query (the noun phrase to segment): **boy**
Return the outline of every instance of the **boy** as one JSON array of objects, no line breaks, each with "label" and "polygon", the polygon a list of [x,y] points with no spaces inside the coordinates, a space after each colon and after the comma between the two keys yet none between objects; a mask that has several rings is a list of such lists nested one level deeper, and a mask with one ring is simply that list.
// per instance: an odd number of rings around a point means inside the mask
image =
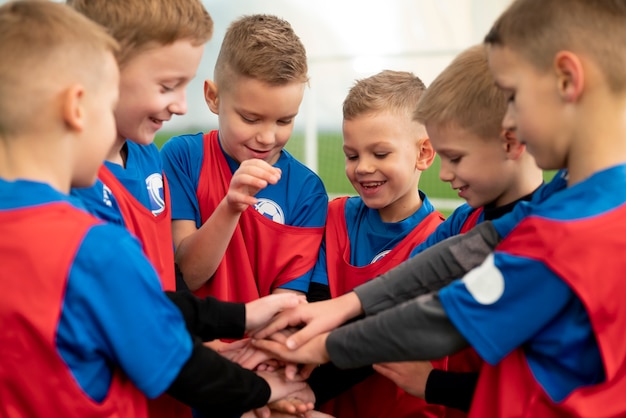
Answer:
[{"label": "boy", "polygon": [[[0,362],[0,416],[30,417],[85,416],[92,417],[147,417],[146,396],[155,397],[167,390],[172,396],[203,409],[229,415],[258,407],[301,388],[302,384],[289,387],[270,374],[259,376],[228,361],[190,337],[189,331],[205,339],[227,336],[236,337],[268,320],[280,307],[294,306],[288,299],[260,300],[246,305],[224,304],[214,300],[198,300],[186,295],[169,294],[178,308],[164,295],[155,272],[136,241],[124,228],[102,222],[81,209],[76,200],[69,197],[70,187],[90,187],[115,138],[114,108],[118,99],[119,73],[114,55],[118,44],[99,26],[63,4],[43,1],[18,1],[0,6],[0,84],[4,87],[0,99],[0,256],[2,264],[0,306]],[[101,242],[113,242],[115,246],[103,246]]]},{"label": "boy", "polygon": [[172,197],[173,237],[176,250],[176,261],[190,290],[199,296],[212,295],[222,300],[246,302],[276,291],[290,290],[304,293],[308,291],[311,272],[317,256],[326,216],[328,198],[320,178],[283,149],[290,136],[308,79],[305,49],[287,21],[268,15],[244,16],[231,24],[225,35],[215,67],[215,81],[207,80],[204,85],[205,97],[208,106],[219,118],[219,131],[174,137],[161,150],[165,174],[170,182]]},{"label": "boy", "polygon": [[155,134],[171,116],[187,113],[185,88],[194,76],[199,65],[205,44],[212,37],[213,21],[199,0],[179,0],[168,2],[157,0],[132,1],[114,0],[97,2],[85,0],[66,0],[70,6],[105,27],[122,46],[118,57],[121,73],[119,102],[115,111],[117,130],[116,140],[99,173],[99,181],[91,188],[73,190],[72,194],[80,198],[90,211],[105,220],[125,225],[141,242],[145,252],[158,272],[164,290],[175,290],[176,284],[171,229],[170,200],[167,181],[163,176],[160,156],[153,142]]},{"label": "boy", "polygon": [[[466,204],[462,205],[423,242],[411,252],[413,256],[440,241],[457,234],[466,232],[482,221],[496,219],[509,212],[521,201],[529,201],[542,183],[542,172],[517,138],[514,131],[502,129],[502,120],[506,110],[508,96],[495,85],[489,70],[484,46],[476,45],[462,52],[435,79],[420,100],[414,117],[425,125],[430,139],[441,160],[440,178],[459,190],[459,196],[466,200]],[[426,389],[417,387],[425,381],[410,376],[418,375],[423,364],[396,363],[374,366],[378,371],[398,382],[409,381],[413,387],[408,391],[429,394],[429,398],[439,398],[438,391],[448,405],[467,410],[471,399],[471,384],[468,393],[445,390],[445,385],[460,386],[454,381],[449,382],[443,379],[466,379],[471,377],[454,374],[431,373]],[[481,361],[472,349],[448,358],[448,370],[453,372],[478,371]]]},{"label": "boy", "polygon": [[[350,90],[343,104],[343,148],[346,159],[346,174],[359,196],[338,198],[330,202],[325,237],[311,282],[329,286],[332,298],[350,291],[355,287],[387,271],[407,258],[410,250],[425,239],[443,220],[442,215],[435,210],[426,197],[418,188],[421,172],[432,164],[435,154],[422,124],[412,118],[417,102],[425,89],[423,82],[411,73],[387,70],[357,82]],[[321,410],[338,417],[396,417],[413,416],[418,413],[424,416],[440,416],[441,408],[426,405],[421,399],[408,395],[383,376],[374,375],[322,406]]]},{"label": "boy", "polygon": [[[622,70],[626,56],[626,44],[614,41],[625,37],[626,1],[592,2],[581,0],[517,0],[500,16],[485,39],[490,69],[498,85],[511,96],[503,127],[515,130],[542,169],[568,168],[567,187],[532,207],[524,218],[502,230],[504,239],[482,265],[430,298],[416,300],[375,316],[380,327],[401,311],[411,316],[422,342],[406,349],[415,358],[426,359],[471,344],[484,360],[469,416],[613,417],[626,415],[626,403],[622,395],[626,386],[626,353],[622,340],[626,311],[618,296],[626,292],[626,284],[620,275],[626,266],[621,252],[626,242],[625,204],[623,194],[626,183],[626,131],[623,120],[626,109],[626,78]],[[368,318],[361,324],[352,324],[334,332],[327,340],[323,335],[310,343],[325,352],[326,345],[333,360],[349,367],[341,350],[349,350],[352,344],[368,344],[359,336],[368,322],[367,333],[380,342],[381,336]],[[371,305],[371,295],[359,291],[341,301],[352,314]],[[431,351],[426,346],[435,322],[440,327],[447,325],[445,348]],[[367,362],[379,360],[360,354],[351,358]]]},{"label": "boy", "polygon": [[[89,211],[104,220],[123,225],[140,240],[145,253],[158,272],[163,290],[176,290],[176,280],[171,229],[170,202],[167,181],[163,176],[160,156],[153,142],[155,134],[172,115],[187,113],[185,90],[198,68],[205,44],[212,37],[213,21],[199,0],[179,0],[171,2],[152,0],[130,2],[121,0],[98,2],[83,0],[67,0],[70,6],[105,27],[122,47],[118,57],[120,68],[120,97],[115,112],[117,131],[116,140],[98,174],[99,180],[92,188],[72,189],[72,194],[80,199]],[[189,409],[165,397],[151,402],[151,416],[192,416]]]}]

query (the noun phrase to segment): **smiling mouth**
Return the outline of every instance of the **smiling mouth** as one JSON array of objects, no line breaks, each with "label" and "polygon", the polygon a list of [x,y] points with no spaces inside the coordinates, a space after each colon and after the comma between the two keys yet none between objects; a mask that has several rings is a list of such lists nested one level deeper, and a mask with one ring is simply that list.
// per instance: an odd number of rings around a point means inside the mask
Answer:
[{"label": "smiling mouth", "polygon": [[365,189],[373,189],[381,186],[386,183],[383,181],[379,181],[381,182],[366,182],[368,183],[362,182],[360,183],[361,187],[362,187]]}]

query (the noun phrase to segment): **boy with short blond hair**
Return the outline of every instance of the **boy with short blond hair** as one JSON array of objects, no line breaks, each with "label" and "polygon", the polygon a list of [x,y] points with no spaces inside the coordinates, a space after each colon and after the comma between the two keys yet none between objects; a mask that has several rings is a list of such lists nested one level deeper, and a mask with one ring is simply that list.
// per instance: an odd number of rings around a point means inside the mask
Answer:
[{"label": "boy with short blond hair", "polygon": [[[102,219],[124,226],[140,240],[145,253],[158,273],[164,290],[176,290],[176,280],[171,231],[171,205],[167,181],[164,176],[158,149],[153,143],[155,134],[171,116],[187,113],[186,88],[196,72],[206,43],[213,34],[213,22],[200,0],[178,0],[167,2],[156,0],[129,1],[121,0],[96,1],[82,0],[67,0],[68,5],[103,26],[122,46],[118,58],[120,69],[120,95],[115,111],[117,130],[116,140],[98,174],[98,182],[90,188],[74,188],[71,193],[80,199],[89,211]],[[151,416],[192,416],[188,407],[164,397],[150,403]]]},{"label": "boy with short blond hair", "polygon": [[90,187],[115,139],[115,121],[113,111],[118,100],[119,72],[114,54],[119,45],[101,27],[65,5],[46,1],[17,1],[0,5],[0,83],[3,87],[0,96],[0,259],[2,265],[0,307],[0,415],[26,417],[148,417],[146,399],[166,392],[201,409],[229,415],[262,406],[269,401],[289,395],[291,391],[279,377],[245,370],[203,346],[200,339],[242,335],[246,328],[255,328],[281,309],[274,305],[293,306],[296,300],[283,299],[293,295],[277,295],[245,305],[225,304],[162,291],[158,278],[136,239],[124,228],[103,222],[86,212],[77,200],[69,196],[71,187]]},{"label": "boy with short blond hair", "polygon": [[[420,174],[431,165],[435,155],[423,125],[413,119],[414,109],[425,89],[423,82],[411,72],[385,70],[377,74],[357,81],[350,90],[343,104],[343,146],[346,174],[359,196],[338,198],[330,202],[325,237],[311,282],[329,286],[332,297],[337,297],[392,268],[407,258],[411,249],[428,237],[444,219],[419,189]],[[418,415],[426,417],[442,416],[443,408],[427,405],[422,399],[409,395],[385,377],[375,374],[320,407],[322,411],[338,417],[388,417],[398,418]],[[311,382],[313,389],[319,392],[319,386],[331,386],[339,381],[334,378],[322,379],[315,374]],[[444,368],[445,361],[435,363]]]},{"label": "boy with short blond hair", "polygon": [[204,85],[205,99],[212,112],[218,115],[220,130],[172,138],[162,149],[164,168],[171,185],[173,208],[173,236],[176,249],[176,261],[189,288],[197,295],[211,295],[228,301],[248,301],[273,292],[289,290],[306,293],[322,237],[328,198],[320,178],[283,149],[290,137],[308,79],[305,48],[289,23],[275,16],[261,14],[245,16],[232,23],[227,30],[215,68],[215,81],[206,80]]},{"label": "boy with short blond hair", "polygon": [[153,143],[155,134],[172,116],[186,114],[186,87],[196,73],[206,43],[213,34],[213,21],[200,0],[178,0],[167,2],[156,0],[129,1],[121,0],[100,1],[66,0],[70,6],[105,27],[121,45],[119,60],[121,73],[119,102],[116,108],[117,138],[99,174],[99,181],[91,188],[75,189],[71,192],[81,199],[90,211],[105,220],[124,225],[141,241],[145,252],[159,273],[164,290],[175,290],[176,283],[171,233],[171,205],[167,181],[164,177],[158,149]]},{"label": "boy with short blond hair", "polygon": [[[435,149],[440,157],[440,178],[459,190],[459,196],[466,200],[432,235],[411,252],[412,256],[451,236],[466,232],[482,221],[495,219],[509,212],[520,202],[529,200],[542,183],[543,174],[512,131],[503,130],[501,123],[507,108],[507,95],[496,86],[489,70],[484,46],[476,45],[460,53],[435,79],[421,98],[414,117],[425,125]],[[429,374],[421,363],[402,363],[379,365],[375,366],[376,370],[398,382],[410,382],[411,386],[401,385],[411,393],[418,393],[430,402],[467,410],[473,393],[473,384],[478,376],[462,375],[457,372],[478,372],[481,361],[472,349],[449,357],[446,369],[455,373],[437,371]],[[461,413],[452,410],[449,415]]]}]

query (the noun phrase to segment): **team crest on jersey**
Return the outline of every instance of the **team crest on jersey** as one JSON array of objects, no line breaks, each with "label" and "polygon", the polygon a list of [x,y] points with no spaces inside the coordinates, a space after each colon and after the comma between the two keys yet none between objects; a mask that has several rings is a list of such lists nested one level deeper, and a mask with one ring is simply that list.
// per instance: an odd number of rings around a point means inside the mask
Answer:
[{"label": "team crest on jersey", "polygon": [[146,178],[146,187],[147,187],[150,204],[150,208],[152,212],[155,216],[163,212],[165,207],[164,192],[163,178],[161,173],[154,173]]},{"label": "team crest on jersey", "polygon": [[259,198],[257,203],[254,205],[254,209],[261,214],[266,217],[277,223],[284,224],[285,222],[285,218],[284,213],[280,206],[272,200],[264,198]]},{"label": "team crest on jersey", "polygon": [[387,255],[391,250],[384,250],[376,255],[372,260],[370,263],[371,264],[372,264],[378,261]]},{"label": "team crest on jersey", "polygon": [[104,184],[103,185],[103,202],[106,206],[111,207],[113,206],[113,195],[111,190]]}]

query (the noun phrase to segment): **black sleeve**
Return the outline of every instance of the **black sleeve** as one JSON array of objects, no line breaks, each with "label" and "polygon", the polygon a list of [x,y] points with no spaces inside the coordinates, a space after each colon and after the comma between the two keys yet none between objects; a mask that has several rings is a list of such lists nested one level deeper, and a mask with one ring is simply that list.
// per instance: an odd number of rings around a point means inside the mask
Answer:
[{"label": "black sleeve", "polygon": [[375,373],[374,369],[370,366],[354,369],[343,370],[338,368],[330,362],[315,369],[307,381],[312,390],[315,395],[316,401],[315,407],[317,408],[326,402],[338,396],[345,391],[364,380]]},{"label": "black sleeve", "polygon": [[267,382],[256,374],[226,359],[214,351],[202,345],[201,341],[195,337],[193,350],[190,358],[185,364],[172,384],[166,392],[176,399],[196,409],[207,416],[230,418],[238,416],[247,411],[263,406],[269,401],[271,390]]},{"label": "black sleeve", "polygon": [[317,283],[312,282],[309,286],[307,293],[307,299],[308,303],[320,301],[327,300],[331,298],[330,290],[328,285]]},{"label": "black sleeve", "polygon": [[201,299],[186,291],[172,292],[165,292],[168,297],[180,310],[185,320],[188,330],[192,335],[200,337],[203,341],[207,341],[219,338],[229,338],[238,339],[243,337],[245,332],[245,304],[239,303],[223,302],[211,297]]},{"label": "black sleeve", "polygon": [[440,405],[468,412],[470,407],[473,396],[476,386],[479,374],[474,372],[453,372],[433,369],[428,377],[425,390],[425,399],[427,403]]}]

